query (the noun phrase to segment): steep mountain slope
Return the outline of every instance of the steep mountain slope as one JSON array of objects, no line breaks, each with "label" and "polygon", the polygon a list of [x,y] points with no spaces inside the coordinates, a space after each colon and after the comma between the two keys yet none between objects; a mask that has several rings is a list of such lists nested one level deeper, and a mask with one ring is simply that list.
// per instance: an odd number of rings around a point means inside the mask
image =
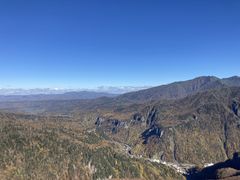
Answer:
[{"label": "steep mountain slope", "polygon": [[86,131],[79,123],[74,121],[57,119],[53,120],[48,117],[42,117],[34,121],[23,115],[15,114],[8,114],[0,113],[0,179],[75,179],[84,180],[115,178],[129,178],[166,180],[184,179],[184,177],[176,172],[172,169],[166,166],[141,159],[131,158],[127,155],[122,145],[107,140],[100,136],[96,133],[91,131]]},{"label": "steep mountain slope", "polygon": [[240,77],[236,76],[232,76],[234,77],[226,78],[222,79],[221,81],[228,86],[234,87],[235,86],[240,86]]},{"label": "steep mountain slope", "polygon": [[[240,88],[224,88],[200,93],[182,99],[176,100],[153,102],[132,112],[132,114],[128,114],[128,120],[125,116],[122,120],[120,115],[108,117],[109,116],[100,116],[96,121],[96,128],[115,140],[129,144],[132,148],[131,153],[160,160],[174,162],[200,164],[223,161],[231,157],[232,154],[240,149],[240,119],[239,115],[240,93]],[[129,110],[120,110],[124,114]],[[131,109],[130,107],[125,109]]]},{"label": "steep mountain slope", "polygon": [[117,99],[125,100],[130,101],[137,101],[139,102],[152,100],[169,99],[177,99],[181,98],[194,94],[208,90],[221,88],[225,87],[240,86],[240,77],[235,76],[233,77],[222,79],[212,76],[201,76],[203,77],[199,77],[192,80],[185,81],[172,83],[173,84],[164,85],[136,92],[129,93],[119,96]]}]

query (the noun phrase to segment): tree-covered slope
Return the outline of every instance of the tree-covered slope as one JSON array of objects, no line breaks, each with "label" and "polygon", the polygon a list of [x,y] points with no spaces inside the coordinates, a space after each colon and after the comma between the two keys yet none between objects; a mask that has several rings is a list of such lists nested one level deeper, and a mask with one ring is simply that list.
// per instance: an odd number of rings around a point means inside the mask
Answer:
[{"label": "tree-covered slope", "polygon": [[47,120],[35,121],[22,119],[18,120],[13,119],[10,114],[1,114],[0,121],[0,179],[82,179],[86,180],[91,179],[122,178],[157,179],[184,179],[182,176],[166,166],[140,159],[130,158],[125,152],[121,145],[108,141],[94,132],[84,130],[79,123],[70,121]]}]

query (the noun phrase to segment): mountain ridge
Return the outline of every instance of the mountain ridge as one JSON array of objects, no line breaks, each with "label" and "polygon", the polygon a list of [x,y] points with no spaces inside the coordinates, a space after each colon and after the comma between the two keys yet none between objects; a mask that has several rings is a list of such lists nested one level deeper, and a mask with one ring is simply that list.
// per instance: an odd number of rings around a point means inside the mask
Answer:
[{"label": "mountain ridge", "polygon": [[232,85],[240,86],[240,77],[234,76],[235,77],[226,78],[222,80],[216,77],[212,76],[202,76],[188,81],[175,82],[167,85],[163,85],[148,89],[134,92],[128,93],[114,97],[102,97],[95,99],[77,99],[63,100],[59,99],[49,100],[39,100],[34,101],[2,102],[0,100],[0,109],[12,111],[24,112],[31,113],[51,112],[51,114],[56,112],[56,114],[60,113],[63,109],[67,109],[68,113],[73,113],[74,111],[83,112],[99,110],[119,108],[123,108],[132,104],[139,104],[148,103],[161,100],[171,100],[180,99],[185,97],[189,95],[193,95],[199,92],[202,92],[214,89],[219,89],[228,87],[232,87]]},{"label": "mountain ridge", "polygon": [[141,101],[145,101],[164,99],[175,99],[182,98],[195,93],[200,92],[211,89],[222,88],[228,86],[233,87],[231,86],[237,85],[235,86],[240,86],[240,77],[236,76],[221,79],[214,76],[201,76],[190,80],[174,82],[169,84],[159,86],[144,90],[141,90],[137,92],[132,92],[121,95],[117,98],[121,99],[126,99],[134,101],[134,100]]},{"label": "mountain ridge", "polygon": [[[56,125],[62,125],[57,131],[63,136],[62,127],[68,127],[70,133],[76,126],[85,132],[94,133],[97,137],[102,138],[110,142],[114,142],[126,146],[125,153],[128,157],[133,157],[139,160],[148,160],[155,162],[169,163],[177,167],[181,164],[193,165],[215,163],[224,161],[232,158],[231,155],[240,150],[240,96],[239,77],[233,77],[222,79],[210,76],[205,77],[200,77],[187,81],[178,82],[141,91],[126,94],[115,97],[103,97],[95,99],[75,100],[24,101],[14,102],[4,102],[0,103],[0,109],[17,113],[17,114],[0,113],[0,119],[10,119],[10,122],[18,123],[22,123],[22,120],[33,121],[37,123],[43,122],[47,124],[51,121],[52,125],[51,133],[56,130]],[[75,134],[71,139],[78,136],[79,130]],[[139,172],[138,168],[135,172]],[[173,172],[169,172],[174,176]]]},{"label": "mountain ridge", "polygon": [[[100,116],[96,122],[96,129],[104,132],[114,140],[128,143],[133,147],[131,152],[140,155],[170,162],[191,163],[210,163],[222,161],[230,158],[233,153],[239,150],[240,122],[239,108],[240,106],[240,89],[237,87],[225,87],[227,88],[218,89],[202,92],[188,96],[182,99],[155,102],[151,104],[147,104],[134,112],[128,114],[128,118],[120,119],[121,115],[114,116]],[[127,107],[119,113],[125,114],[131,107]],[[218,151],[214,151],[217,147]]]}]

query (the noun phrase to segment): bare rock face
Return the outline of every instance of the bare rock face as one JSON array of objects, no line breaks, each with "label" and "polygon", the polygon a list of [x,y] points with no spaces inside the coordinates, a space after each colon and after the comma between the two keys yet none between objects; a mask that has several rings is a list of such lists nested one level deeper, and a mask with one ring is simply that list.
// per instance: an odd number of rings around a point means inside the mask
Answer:
[{"label": "bare rock face", "polygon": [[235,101],[233,101],[232,106],[232,110],[236,116],[238,116],[238,112],[239,106],[237,102]]},{"label": "bare rock face", "polygon": [[155,125],[152,126],[141,134],[141,135],[144,140],[143,144],[147,144],[148,143],[148,139],[152,137],[160,138],[161,132],[162,132],[160,127],[159,127]]},{"label": "bare rock face", "polygon": [[133,115],[132,120],[133,121],[131,121],[133,125],[136,124],[137,124],[145,122],[145,118],[139,113],[137,113]]},{"label": "bare rock face", "polygon": [[96,119],[95,125],[98,127],[100,127],[104,120],[105,119],[103,119],[99,117]]},{"label": "bare rock face", "polygon": [[147,122],[147,126],[151,127],[151,126],[155,125],[156,121],[156,117],[157,119],[156,114],[156,110],[157,109],[153,108],[149,111],[148,115],[147,120],[146,124]]},{"label": "bare rock face", "polygon": [[239,125],[240,119],[238,115],[239,104],[237,100],[240,98],[240,88],[225,88],[199,93],[179,100],[159,101],[144,104],[138,109],[130,116],[128,120],[119,118],[117,119],[105,118],[98,129],[104,132],[108,137],[120,142],[125,143],[132,146],[132,153],[140,156],[153,157],[169,162],[174,162],[194,164],[198,164],[215,163],[223,161],[231,157],[233,153],[240,149],[240,132]]}]

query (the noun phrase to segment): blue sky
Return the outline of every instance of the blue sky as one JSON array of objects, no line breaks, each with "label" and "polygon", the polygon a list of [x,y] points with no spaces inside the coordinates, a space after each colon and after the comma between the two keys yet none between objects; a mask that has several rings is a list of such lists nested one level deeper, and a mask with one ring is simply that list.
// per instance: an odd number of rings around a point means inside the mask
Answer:
[{"label": "blue sky", "polygon": [[132,86],[157,85],[179,80],[184,80],[203,75],[213,75],[221,77],[226,77],[240,74],[240,0],[123,0],[43,0],[39,1],[25,0],[0,0],[0,87],[23,88],[49,87],[70,88],[93,88],[99,86]]}]

